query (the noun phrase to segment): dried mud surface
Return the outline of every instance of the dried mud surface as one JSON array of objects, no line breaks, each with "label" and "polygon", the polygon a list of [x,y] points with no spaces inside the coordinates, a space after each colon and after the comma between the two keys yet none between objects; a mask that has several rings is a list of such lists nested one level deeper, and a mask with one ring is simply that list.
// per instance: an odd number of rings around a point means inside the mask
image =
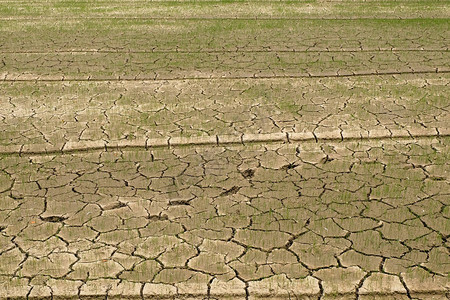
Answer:
[{"label": "dried mud surface", "polygon": [[120,143],[131,145],[152,145],[152,140],[159,139],[167,146],[167,140],[182,139],[187,143],[203,140],[216,143],[216,136],[227,138],[232,136],[240,142],[242,135],[272,135],[279,136],[305,134],[318,138],[324,137],[345,138],[352,132],[362,137],[391,137],[396,130],[407,136],[415,136],[414,131],[423,135],[447,135],[449,130],[450,106],[447,95],[450,91],[448,75],[431,74],[427,75],[407,75],[348,78],[295,79],[201,80],[114,82],[73,83],[21,82],[2,84],[0,115],[0,143],[4,151],[57,151],[68,148],[69,144],[82,146],[99,141],[108,145]]},{"label": "dried mud surface", "polygon": [[0,1],[0,299],[449,299],[450,109],[449,7],[445,1],[156,1]]},{"label": "dried mud surface", "polygon": [[0,267],[2,296],[119,296],[218,297],[302,296],[313,298],[335,296],[364,298],[376,294],[397,294],[402,297],[444,297],[448,290],[449,188],[449,138],[394,141],[286,144],[216,147],[179,147],[139,151],[101,151],[68,155],[8,156],[0,158],[1,180],[1,234]]}]

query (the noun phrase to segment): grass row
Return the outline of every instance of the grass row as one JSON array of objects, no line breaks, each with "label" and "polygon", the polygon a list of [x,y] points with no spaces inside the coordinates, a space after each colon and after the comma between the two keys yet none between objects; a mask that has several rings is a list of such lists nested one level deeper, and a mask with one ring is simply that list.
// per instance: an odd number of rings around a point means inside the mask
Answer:
[{"label": "grass row", "polygon": [[321,18],[325,17],[334,18],[413,18],[417,17],[436,18],[448,18],[450,14],[450,8],[445,1],[432,0],[404,1],[317,1],[313,0],[297,1],[239,1],[233,0],[215,1],[106,1],[52,0],[48,1],[16,1],[0,2],[0,17],[38,17],[42,16],[51,17],[92,17],[96,16],[107,17],[127,16],[140,17],[231,17],[240,17],[244,18],[253,17],[298,18]]}]

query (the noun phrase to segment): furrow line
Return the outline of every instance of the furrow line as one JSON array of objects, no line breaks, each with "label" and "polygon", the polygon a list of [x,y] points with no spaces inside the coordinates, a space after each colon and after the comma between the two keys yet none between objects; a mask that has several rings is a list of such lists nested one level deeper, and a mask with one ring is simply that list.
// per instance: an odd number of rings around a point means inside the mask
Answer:
[{"label": "furrow line", "polygon": [[197,137],[178,137],[156,138],[138,138],[134,140],[125,140],[113,141],[97,140],[87,141],[65,142],[59,145],[45,144],[13,145],[0,145],[0,155],[39,155],[69,153],[103,150],[110,151],[125,149],[144,149],[199,146],[223,146],[240,144],[242,145],[268,143],[279,143],[324,142],[324,141],[335,142],[380,140],[397,139],[418,139],[450,137],[450,128],[428,128],[428,130],[401,129],[395,130],[376,130],[367,132],[338,130],[327,132],[313,133],[315,132],[293,132],[262,134],[222,135],[217,135]]}]

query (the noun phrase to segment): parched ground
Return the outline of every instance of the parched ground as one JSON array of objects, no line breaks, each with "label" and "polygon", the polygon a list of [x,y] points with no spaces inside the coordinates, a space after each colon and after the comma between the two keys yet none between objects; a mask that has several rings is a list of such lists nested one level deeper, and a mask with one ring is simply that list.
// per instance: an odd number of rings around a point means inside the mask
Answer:
[{"label": "parched ground", "polygon": [[450,5],[445,1],[155,1],[133,0],[118,1],[0,0],[0,299],[432,299],[450,298],[450,51]]}]

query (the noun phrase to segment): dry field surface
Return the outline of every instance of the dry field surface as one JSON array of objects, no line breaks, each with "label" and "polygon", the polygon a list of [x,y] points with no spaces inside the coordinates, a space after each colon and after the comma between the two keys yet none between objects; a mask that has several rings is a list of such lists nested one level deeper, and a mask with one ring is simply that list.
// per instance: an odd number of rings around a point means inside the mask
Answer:
[{"label": "dry field surface", "polygon": [[0,0],[0,299],[367,299],[446,299],[450,298],[450,7],[449,1],[421,0],[240,1],[50,0],[17,1]]}]

